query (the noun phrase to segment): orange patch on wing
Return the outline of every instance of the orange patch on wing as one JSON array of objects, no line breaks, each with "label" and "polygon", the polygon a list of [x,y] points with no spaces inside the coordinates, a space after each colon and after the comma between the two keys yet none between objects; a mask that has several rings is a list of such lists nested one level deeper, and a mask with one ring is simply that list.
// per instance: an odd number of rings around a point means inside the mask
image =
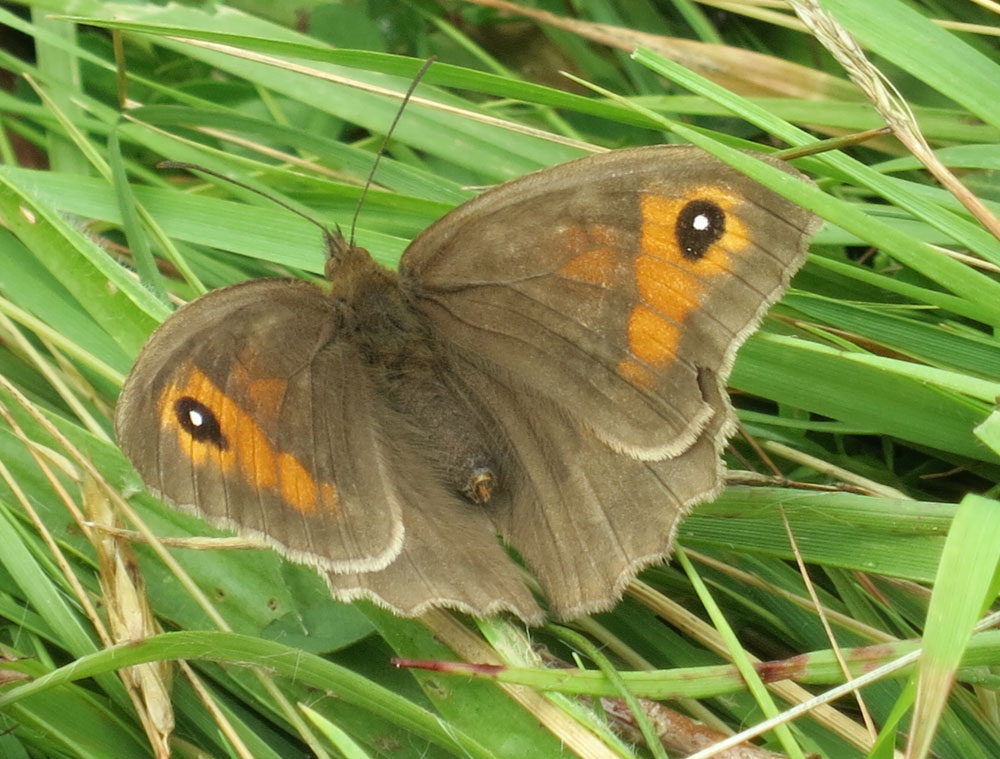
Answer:
[{"label": "orange patch on wing", "polygon": [[[239,476],[257,490],[276,492],[289,507],[308,515],[319,509],[335,513],[338,507],[337,490],[332,483],[323,482],[318,484],[308,471],[292,454],[276,450],[253,416],[220,389],[202,372],[190,365],[181,379],[165,387],[159,398],[160,427],[176,432],[179,447],[197,468],[217,467],[224,476]],[[226,443],[222,448],[211,440],[198,440],[181,425],[177,418],[176,403],[185,398],[192,398],[202,404],[214,414]],[[257,396],[262,401],[272,401],[280,386],[265,379],[246,385],[248,390],[262,381]],[[280,392],[284,394],[284,381],[273,380],[281,383]]]},{"label": "orange patch on wing", "polygon": [[250,381],[244,388],[245,403],[248,409],[264,428],[273,428],[278,422],[278,418],[288,383],[282,379],[270,378]]},{"label": "orange patch on wing", "polygon": [[177,386],[170,386],[163,392],[170,395],[169,399],[165,398],[160,408],[161,416],[161,425],[169,425],[175,427],[178,432],[178,443],[181,449],[197,467],[204,467],[213,463],[225,472],[229,471],[233,462],[231,458],[220,457],[221,452],[217,446],[205,444],[186,433],[177,421],[175,407],[176,402],[185,397],[195,398],[208,407],[220,407],[221,413],[217,415],[222,423],[226,410],[220,400],[224,396],[200,371],[197,375],[189,376],[182,392],[174,392]]},{"label": "orange patch on wing", "polygon": [[[635,260],[635,274],[640,303],[630,313],[628,328],[628,344],[633,357],[654,366],[665,367],[676,357],[686,319],[700,307],[713,280],[731,272],[731,259],[749,247],[745,226],[731,211],[741,201],[738,196],[721,187],[696,187],[678,198],[646,193],[640,200],[641,219],[640,251]],[[681,250],[676,229],[677,220],[686,206],[694,200],[705,200],[716,204],[725,214],[725,233],[697,258],[686,257]],[[635,372],[623,361],[618,371],[631,381],[627,372]]]},{"label": "orange patch on wing", "polygon": [[278,455],[278,473],[280,492],[283,500],[298,511],[308,516],[312,514],[317,508],[317,490],[316,483],[298,460],[290,454],[283,452]]},{"label": "orange patch on wing", "polygon": [[634,385],[648,390],[653,388],[654,382],[654,378],[648,369],[631,359],[627,359],[620,362],[617,367],[619,374],[629,382]]},{"label": "orange patch on wing", "polygon": [[[646,194],[641,197],[640,208],[642,227],[640,248],[643,254],[658,257],[697,274],[710,276],[730,271],[730,256],[738,256],[750,246],[747,231],[740,219],[731,212],[742,201],[739,196],[721,187],[701,187],[692,189],[683,196],[671,197],[652,194]],[[677,239],[676,224],[681,211],[690,203],[697,200],[703,200],[717,205],[725,215],[725,232],[703,255],[694,260],[684,257]]]},{"label": "orange patch on wing", "polygon": [[266,371],[261,367],[258,355],[245,347],[234,364],[229,379],[229,385],[239,404],[265,429],[272,429],[278,422],[278,417],[287,387],[287,380],[267,376]]},{"label": "orange patch on wing", "polygon": [[566,263],[558,270],[558,274],[564,277],[596,285],[608,286],[612,285],[612,277],[615,267],[615,250],[605,247],[588,250],[578,255]]},{"label": "orange patch on wing", "polygon": [[637,259],[635,273],[641,302],[653,307],[659,313],[676,324],[681,324],[688,314],[698,306],[698,297],[702,283],[687,271],[657,257],[649,255],[640,255]]},{"label": "orange patch on wing", "polygon": [[247,402],[257,410],[265,409],[270,412],[276,412],[280,407],[287,389],[287,383],[284,379],[270,378],[254,380],[248,383],[245,391]]},{"label": "orange patch on wing", "polygon": [[560,241],[563,251],[575,255],[558,269],[557,274],[566,278],[601,286],[608,287],[615,284],[615,272],[622,263],[623,250],[622,232],[611,226],[599,224],[579,225],[575,224],[562,231]]},{"label": "orange patch on wing", "polygon": [[633,355],[645,363],[657,366],[667,365],[674,358],[676,349],[680,339],[680,326],[668,321],[652,310],[644,306],[640,306],[633,309],[629,317],[627,333],[629,346]]},{"label": "orange patch on wing", "polygon": [[320,487],[319,496],[321,509],[326,512],[331,513],[335,513],[339,507],[337,492],[333,485],[327,482],[321,482]]}]

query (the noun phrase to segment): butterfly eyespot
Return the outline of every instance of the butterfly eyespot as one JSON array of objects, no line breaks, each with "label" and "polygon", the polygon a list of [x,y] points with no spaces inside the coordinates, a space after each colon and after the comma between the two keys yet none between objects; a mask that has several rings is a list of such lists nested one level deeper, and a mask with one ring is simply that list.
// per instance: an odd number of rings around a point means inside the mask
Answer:
[{"label": "butterfly eyespot", "polygon": [[703,257],[712,244],[719,240],[725,232],[726,216],[722,208],[712,201],[700,199],[687,203],[678,215],[676,226],[676,235],[682,255],[689,260],[697,260]]},{"label": "butterfly eyespot", "polygon": [[216,415],[204,404],[189,396],[185,396],[175,402],[174,409],[179,424],[195,441],[211,443],[220,450],[226,450],[228,446],[228,440],[222,432]]}]

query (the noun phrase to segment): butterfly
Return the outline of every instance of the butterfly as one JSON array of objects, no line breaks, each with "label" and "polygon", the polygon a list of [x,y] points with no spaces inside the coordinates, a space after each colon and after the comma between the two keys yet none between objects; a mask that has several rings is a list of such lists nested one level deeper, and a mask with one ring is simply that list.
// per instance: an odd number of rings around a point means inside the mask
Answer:
[{"label": "butterfly", "polygon": [[[507,611],[534,625],[545,615],[510,547],[537,579],[553,615],[567,619],[613,607],[636,572],[669,556],[679,523],[694,505],[717,497],[724,479],[721,452],[735,424],[726,384],[737,350],[802,264],[818,218],[694,146],[660,146],[607,152],[549,168],[496,187],[453,210],[417,237],[402,256],[398,271],[386,269],[338,234],[329,235],[326,288],[295,279],[258,279],[214,291],[180,308],[152,334],[127,379],[116,408],[116,438],[151,491],[184,510],[257,539],[323,573],[337,599],[367,598],[408,617],[441,605],[484,617]],[[757,157],[801,178],[779,159]]]}]

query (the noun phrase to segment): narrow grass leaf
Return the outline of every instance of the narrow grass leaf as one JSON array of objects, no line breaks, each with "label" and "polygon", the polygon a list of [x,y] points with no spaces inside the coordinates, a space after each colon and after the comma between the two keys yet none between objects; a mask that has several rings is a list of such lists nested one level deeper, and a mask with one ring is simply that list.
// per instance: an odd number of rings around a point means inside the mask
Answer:
[{"label": "narrow grass leaf", "polygon": [[322,691],[336,693],[338,697],[381,715],[390,721],[402,725],[433,742],[472,757],[488,759],[493,755],[455,726],[447,723],[409,700],[375,684],[361,675],[312,654],[259,638],[231,633],[199,631],[165,633],[125,644],[116,645],[79,658],[68,665],[0,694],[0,709],[63,684],[141,663],[173,659],[205,660],[238,664],[256,665]]},{"label": "narrow grass leaf", "polygon": [[346,759],[371,759],[371,755],[360,746],[342,729],[321,714],[304,704],[300,704],[299,707],[309,719],[341,754]]},{"label": "narrow grass leaf", "polygon": [[[27,546],[16,525],[10,507],[4,503],[0,503],[0,545],[4,546],[0,554],[0,562],[13,579],[23,596],[54,631],[58,631],[60,645],[79,657],[95,651],[96,647],[91,630],[67,599],[61,588],[52,581],[50,575]],[[120,704],[126,702],[127,697],[121,682],[113,675],[102,673],[96,678],[108,695]]]},{"label": "narrow grass leaf", "polygon": [[[682,549],[678,548],[675,555],[695,589],[712,622],[725,644],[730,656],[749,690],[765,716],[771,718],[777,716],[779,710],[765,686],[737,635],[712,597],[710,592]],[[787,724],[780,724],[774,728],[775,735],[786,753],[793,759],[804,759],[804,754]]]},{"label": "narrow grass leaf", "polygon": [[621,675],[603,653],[593,643],[580,633],[565,627],[549,624],[548,630],[591,659],[612,688],[615,696],[622,699],[627,705],[636,723],[651,754],[657,759],[668,759],[664,746],[652,726],[649,718]]},{"label": "narrow grass leaf", "polygon": [[0,167],[0,214],[8,227],[91,316],[130,354],[136,353],[156,323],[137,314],[133,319],[125,316],[134,312],[131,302],[142,303],[144,311],[165,316],[168,309],[145,289],[91,240],[70,225],[52,210],[50,204],[38,200],[7,173],[7,167]]},{"label": "narrow grass leaf", "polygon": [[112,182],[122,219],[123,230],[128,241],[134,263],[144,286],[156,297],[166,304],[167,296],[162,276],[157,268],[155,260],[136,208],[136,202],[129,183],[121,151],[119,133],[118,129],[112,129],[108,146],[108,161],[113,178]]},{"label": "narrow grass leaf", "polygon": [[1000,127],[1000,114],[988,104],[1000,102],[1000,66],[966,43],[957,35],[940,27],[910,5],[896,0],[881,0],[877,4],[862,0],[823,0],[823,4],[865,47],[903,69],[966,108],[985,122]]},{"label": "narrow grass leaf", "polygon": [[984,313],[975,305],[962,298],[929,287],[925,287],[874,271],[870,269],[813,253],[809,258],[809,265],[817,266],[864,284],[876,287],[910,301],[931,305],[955,315],[983,322]]},{"label": "narrow grass leaf", "polygon": [[785,296],[781,304],[842,330],[847,330],[884,346],[941,367],[950,367],[988,378],[1000,379],[1000,344],[983,336],[979,338],[959,333],[940,324],[930,324],[895,314],[878,304],[857,304],[810,294],[793,292]]},{"label": "narrow grass leaf", "polygon": [[[148,743],[129,721],[130,704],[124,708],[96,694],[84,686],[74,684],[47,692],[43,697],[28,699],[4,709],[4,720],[14,723],[10,737],[17,737],[29,748],[31,757],[71,757],[75,759],[150,759],[152,754]],[[35,654],[37,650],[23,653],[26,658],[12,664],[4,664],[32,677],[44,677],[48,671]],[[0,757],[11,759],[20,755],[7,752],[7,748],[0,743]],[[101,677],[114,677],[106,674]]]},{"label": "narrow grass leaf", "polygon": [[982,404],[944,390],[929,387],[921,381],[856,362],[846,362],[841,352],[809,341],[775,335],[759,334],[745,344],[729,382],[734,387],[806,410],[913,442],[979,460],[998,463],[1000,459],[972,436],[972,430],[988,417],[988,409]]},{"label": "narrow grass leaf", "polygon": [[[850,204],[830,196],[826,204],[817,190],[812,196],[804,191],[788,197],[896,257],[902,262],[981,306],[986,305],[988,299],[977,297],[977,282],[996,298],[1000,287],[990,279],[928,248],[854,208]],[[919,185],[883,175],[841,152],[834,151],[813,159],[824,163],[944,232],[957,243],[973,250],[995,262],[1000,264],[1000,243],[981,227],[929,201],[918,192]],[[635,58],[685,87],[725,105],[736,114],[793,145],[800,146],[814,140],[810,135],[734,94],[715,85],[680,65],[640,48],[635,52]],[[669,128],[686,139],[700,146],[779,192],[765,179],[770,172],[753,170],[747,156],[742,159],[734,149],[721,145],[698,131],[674,122]],[[991,309],[993,323],[997,312]]]},{"label": "narrow grass leaf", "polygon": [[969,494],[961,503],[944,548],[930,603],[924,635],[924,647],[920,661],[910,740],[907,751],[907,759],[924,759],[928,754],[955,678],[955,674],[972,633],[972,627],[988,605],[992,603],[995,590],[993,584],[1000,562],[1000,502]]},{"label": "narrow grass leaf", "polygon": [[[519,705],[517,701],[493,685],[480,682],[445,681],[434,671],[411,670],[412,676],[443,718],[477,740],[482,745],[526,759],[545,759],[565,743],[572,743],[574,736],[553,736],[551,723]],[[400,657],[444,661],[453,660],[460,647],[432,625],[397,619],[386,610],[364,603],[363,608],[384,639]],[[588,746],[598,739],[577,723],[567,719],[573,730],[588,733]],[[495,656],[482,640],[475,638],[476,646]],[[434,619],[444,618],[461,627],[444,612],[432,615]],[[612,750],[601,744],[603,757]],[[485,721],[482,716],[486,710],[492,716]]]},{"label": "narrow grass leaf", "polygon": [[980,424],[973,429],[974,435],[993,451],[1000,455],[1000,412],[994,411]]},{"label": "narrow grass leaf", "polygon": [[[180,37],[221,43],[239,49],[333,64],[369,72],[378,72],[412,80],[424,63],[411,57],[366,50],[329,48],[304,38],[295,41],[247,34],[237,34],[199,27],[135,22],[96,16],[65,16],[66,20],[101,28],[114,29],[159,37]],[[655,128],[655,122],[628,108],[604,101],[599,101],[560,89],[438,61],[423,76],[424,83],[469,91],[597,116],[632,125]],[[75,48],[73,52],[85,52]]]}]

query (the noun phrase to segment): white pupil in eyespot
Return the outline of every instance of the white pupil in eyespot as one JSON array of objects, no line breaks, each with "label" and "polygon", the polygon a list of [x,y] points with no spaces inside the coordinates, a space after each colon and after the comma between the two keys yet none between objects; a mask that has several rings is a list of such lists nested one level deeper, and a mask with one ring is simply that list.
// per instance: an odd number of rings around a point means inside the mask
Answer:
[{"label": "white pupil in eyespot", "polygon": [[692,221],[692,226],[695,231],[706,231],[711,225],[709,218],[704,214],[697,214]]},{"label": "white pupil in eyespot", "polygon": [[204,421],[203,415],[197,410],[192,409],[188,411],[190,424],[194,427],[200,427],[203,425]]}]

